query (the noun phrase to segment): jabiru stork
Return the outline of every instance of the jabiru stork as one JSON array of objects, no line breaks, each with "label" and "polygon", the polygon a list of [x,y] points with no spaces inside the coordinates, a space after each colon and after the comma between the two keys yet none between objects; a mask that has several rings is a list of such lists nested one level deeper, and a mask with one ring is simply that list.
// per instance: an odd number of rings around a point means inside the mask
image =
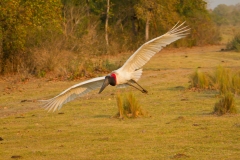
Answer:
[{"label": "jabiru stork", "polygon": [[46,102],[43,107],[49,111],[53,110],[53,112],[57,109],[59,110],[64,104],[78,97],[80,97],[95,89],[100,88],[99,93],[101,93],[109,84],[112,86],[131,86],[139,90],[143,93],[147,93],[147,91],[137,83],[142,74],[142,67],[157,53],[164,47],[171,43],[188,35],[190,28],[187,26],[183,26],[185,22],[179,25],[179,21],[173,28],[166,33],[161,36],[155,38],[145,43],[132,54],[129,59],[125,62],[123,66],[118,69],[113,71],[106,76],[99,77],[88,80],[75,85],[67,89],[58,95],[48,100],[40,100]]}]

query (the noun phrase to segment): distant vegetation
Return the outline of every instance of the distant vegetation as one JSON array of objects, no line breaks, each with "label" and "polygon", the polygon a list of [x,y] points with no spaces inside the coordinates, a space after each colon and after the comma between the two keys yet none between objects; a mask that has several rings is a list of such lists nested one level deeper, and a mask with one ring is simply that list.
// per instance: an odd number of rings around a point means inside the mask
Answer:
[{"label": "distant vegetation", "polygon": [[[193,46],[218,43],[219,39],[219,32],[211,18],[210,14],[206,8],[206,2],[202,0],[180,0],[182,1],[174,0],[165,1],[155,0],[127,0],[123,1],[115,0],[53,0],[49,1],[39,0],[34,1],[28,0],[23,1],[19,0],[3,0],[0,3],[0,74],[13,73],[18,73],[24,76],[30,74],[36,75],[41,77],[50,72],[59,76],[78,77],[95,72],[106,65],[97,65],[96,56],[111,54],[112,55],[130,50],[134,50],[146,41],[162,34],[169,30],[178,21],[185,22],[191,29],[191,34],[186,38],[175,43],[171,46]],[[100,70],[108,70],[108,68],[103,68]],[[91,67],[83,67],[87,65]]]},{"label": "distant vegetation", "polygon": [[240,25],[240,3],[239,3],[235,5],[230,5],[230,6],[223,4],[218,5],[211,13],[212,16],[214,21],[217,25]]},{"label": "distant vegetation", "polygon": [[[235,5],[229,5],[221,4],[219,5],[211,11],[211,15],[214,22],[219,26],[228,26],[229,30],[232,26],[233,27],[232,30],[235,35],[234,36],[228,43],[226,47],[226,50],[233,50],[239,52],[240,52],[240,29],[239,31],[240,25],[240,3],[239,3]],[[236,28],[238,29],[235,29]]]}]

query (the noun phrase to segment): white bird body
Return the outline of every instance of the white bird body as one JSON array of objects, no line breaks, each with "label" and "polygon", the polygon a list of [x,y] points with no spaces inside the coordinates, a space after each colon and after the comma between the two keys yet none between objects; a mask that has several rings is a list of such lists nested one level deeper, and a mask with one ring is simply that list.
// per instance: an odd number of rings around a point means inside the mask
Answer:
[{"label": "white bird body", "polygon": [[126,84],[128,81],[132,79],[132,80],[137,81],[139,80],[142,74],[142,69],[137,70],[132,72],[133,71],[123,71],[123,68],[122,67],[116,70],[111,72],[111,74],[115,74],[116,76],[116,85]]},{"label": "white bird body", "polygon": [[[46,102],[44,108],[55,111],[57,109],[61,109],[62,105],[76,98],[84,95],[89,92],[98,88],[101,88],[99,92],[100,94],[104,89],[107,85],[118,86],[131,86],[136,88],[144,93],[148,92],[140,86],[137,82],[140,78],[142,74],[142,67],[157,53],[164,47],[169,44],[181,38],[185,37],[190,29],[187,28],[187,26],[181,27],[184,23],[178,25],[178,22],[172,29],[163,35],[153,39],[149,41],[144,44],[126,61],[122,67],[112,72],[105,77],[99,77],[88,80],[75,85],[67,89],[58,95],[51,99],[47,100],[40,100]],[[140,89],[132,84],[136,84],[142,89]]]}]

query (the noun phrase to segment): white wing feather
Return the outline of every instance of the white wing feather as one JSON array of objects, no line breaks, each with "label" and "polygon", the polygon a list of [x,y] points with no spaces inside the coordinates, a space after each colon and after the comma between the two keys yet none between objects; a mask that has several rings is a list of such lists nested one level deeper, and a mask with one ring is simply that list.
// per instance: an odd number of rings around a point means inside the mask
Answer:
[{"label": "white wing feather", "polygon": [[80,97],[84,95],[93,90],[101,87],[104,81],[105,77],[98,77],[80,83],[73,86],[67,89],[58,95],[51,99],[47,100],[39,100],[46,103],[43,107],[47,109],[49,111],[53,110],[53,112],[57,109],[59,110],[62,106],[64,104],[78,97]]},{"label": "white wing feather", "polygon": [[187,26],[183,27],[181,27],[185,22],[181,23],[183,24],[178,25],[178,23],[169,31],[163,35],[153,39],[147,42],[140,47],[125,63],[120,69],[123,71],[132,72],[139,69],[149,61],[151,57],[155,55],[157,53],[164,47],[169,44],[175,41],[184,37],[190,33],[186,32],[190,30]]}]

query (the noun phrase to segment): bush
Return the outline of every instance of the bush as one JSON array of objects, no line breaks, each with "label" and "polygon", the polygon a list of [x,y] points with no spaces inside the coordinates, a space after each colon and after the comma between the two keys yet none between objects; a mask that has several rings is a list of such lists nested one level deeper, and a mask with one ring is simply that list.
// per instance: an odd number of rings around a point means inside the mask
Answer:
[{"label": "bush", "polygon": [[228,113],[237,113],[237,109],[235,103],[234,94],[229,92],[225,93],[221,96],[221,97],[220,101],[216,103],[214,109],[214,113],[218,115],[222,115]]},{"label": "bush", "polygon": [[239,52],[240,52],[240,33],[236,34],[238,35],[234,35],[236,36],[228,43],[226,47],[228,51],[229,50],[233,50]]},{"label": "bush", "polygon": [[57,48],[40,49],[36,48],[36,49],[32,50],[32,53],[27,62],[27,65],[22,66],[19,70],[21,74],[24,70],[25,71],[37,77],[44,77],[49,75],[53,78],[60,78],[72,80],[75,79],[82,77],[88,77],[88,78],[97,76],[101,73],[109,72],[112,70],[117,69],[119,66],[107,59],[102,59],[88,58],[91,56],[81,56],[76,53],[67,51],[68,50],[61,50]]},{"label": "bush", "polygon": [[25,60],[29,58],[28,55],[28,51],[29,47],[33,45],[38,45],[42,41],[46,39],[49,40],[50,38],[49,34],[45,37],[43,33],[62,33],[61,25],[63,21],[62,15],[62,4],[60,0],[48,1],[38,0],[34,1],[28,0],[20,1],[22,0],[3,0],[0,4],[0,41],[1,45],[0,50],[0,69],[1,74],[19,72],[19,66],[24,65]]},{"label": "bush", "polygon": [[112,63],[107,59],[105,60],[103,60],[102,63],[102,67],[107,69],[108,71],[112,71],[117,69],[121,67],[123,65],[119,63],[120,64]]},{"label": "bush", "polygon": [[125,118],[123,117],[132,118],[136,118],[141,116],[145,116],[148,114],[142,110],[140,105],[133,94],[131,93],[130,93],[126,96],[122,96],[118,94],[116,98],[117,102],[118,110],[119,112],[114,116],[117,118]]}]

